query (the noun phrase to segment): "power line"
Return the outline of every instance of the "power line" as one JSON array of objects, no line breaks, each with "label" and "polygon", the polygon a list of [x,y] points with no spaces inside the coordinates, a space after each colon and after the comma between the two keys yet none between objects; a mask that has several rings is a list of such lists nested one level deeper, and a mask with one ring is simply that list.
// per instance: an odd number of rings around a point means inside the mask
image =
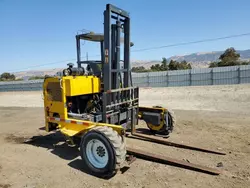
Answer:
[{"label": "power line", "polygon": [[43,64],[35,65],[20,69],[15,69],[7,71],[9,72],[17,71],[26,70],[27,69],[40,67],[48,65],[57,64],[63,63],[76,60],[77,59],[70,59],[66,60],[60,61],[49,63]]},{"label": "power line", "polygon": [[[72,61],[76,61],[77,59],[75,58],[73,59],[71,59],[59,61],[50,63],[35,65],[20,69],[16,69],[6,71],[8,72],[19,71],[27,70],[27,69],[40,67],[48,65],[57,64],[66,63]],[[93,56],[88,56],[88,58],[91,57],[98,57],[101,55],[91,55]],[[80,58],[87,58],[87,56],[83,56]]]},{"label": "power line", "polygon": [[156,47],[152,47],[148,48],[140,49],[132,51],[133,52],[140,52],[150,50],[152,50],[164,48],[173,47],[186,45],[193,44],[208,42],[222,40],[231,38],[235,38],[239,37],[248,36],[250,35],[250,33],[243,33],[245,34],[232,35],[223,37],[215,38],[206,39],[202,40],[187,42],[173,44],[161,46]]},{"label": "power line", "polygon": [[80,32],[82,33],[87,32],[92,32],[92,31],[84,28],[82,29],[77,31],[77,33]]},{"label": "power line", "polygon": [[[249,36],[250,34],[250,33],[244,33],[242,34],[232,35],[221,37],[216,38],[212,38],[195,41],[188,42],[178,43],[167,45],[160,46],[156,47],[152,47],[135,50],[131,51],[132,52],[140,52],[152,50],[166,48],[180,46],[194,44],[208,42],[216,41],[221,40],[233,38],[243,37],[245,36]],[[75,61],[77,59],[73,58],[75,59],[71,59],[60,61],[49,63],[37,65],[31,66],[26,68],[13,70],[9,70],[9,72],[18,71],[24,70],[32,68],[40,67],[48,65],[63,63],[71,61]],[[100,55],[94,55],[92,56],[88,56],[91,57],[100,57]],[[91,30],[84,29],[82,30],[89,31]],[[83,57],[81,58],[85,58],[87,57]]]}]

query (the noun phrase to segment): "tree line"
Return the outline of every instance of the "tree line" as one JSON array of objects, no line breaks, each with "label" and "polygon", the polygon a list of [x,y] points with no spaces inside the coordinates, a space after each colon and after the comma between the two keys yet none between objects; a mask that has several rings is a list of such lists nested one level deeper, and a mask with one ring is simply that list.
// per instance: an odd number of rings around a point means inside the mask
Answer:
[{"label": "tree line", "polygon": [[[162,62],[159,64],[152,65],[149,69],[147,69],[143,66],[135,67],[132,68],[132,72],[138,72],[136,73],[145,72],[153,72],[162,71],[175,70],[179,70],[192,69],[192,68],[191,64],[184,60],[180,62],[174,60],[170,60],[169,63],[165,57],[163,59],[162,57]],[[229,48],[225,50],[223,54],[221,54],[218,60],[219,61],[212,62],[209,64],[209,68],[220,67],[230,66],[243,65],[249,65],[250,63],[249,61],[241,61],[240,58],[240,54],[236,52],[237,51],[233,48]]]},{"label": "tree line", "polygon": [[220,55],[219,60],[220,61],[212,62],[209,64],[209,68],[220,67],[230,66],[245,65],[249,65],[250,63],[249,61],[241,61],[240,58],[240,54],[236,52],[237,51],[233,48],[230,48],[226,49],[224,53]]},{"label": "tree line", "polygon": [[[6,72],[5,72],[1,74],[0,77],[0,81],[20,81],[24,79],[21,78],[15,78],[17,77],[13,74]],[[45,79],[44,78],[44,76],[33,76],[28,79],[29,80]]]},{"label": "tree line", "polygon": [[0,81],[12,81],[16,80],[16,78],[14,74],[11,74],[7,72],[3,73],[0,75]]},{"label": "tree line", "polygon": [[146,69],[144,66],[134,67],[130,70],[133,72],[155,72],[162,71],[175,70],[179,70],[192,69],[191,64],[184,60],[180,62],[174,60],[170,60],[168,64],[166,57],[162,58],[162,62],[159,64],[152,65],[149,69]]}]

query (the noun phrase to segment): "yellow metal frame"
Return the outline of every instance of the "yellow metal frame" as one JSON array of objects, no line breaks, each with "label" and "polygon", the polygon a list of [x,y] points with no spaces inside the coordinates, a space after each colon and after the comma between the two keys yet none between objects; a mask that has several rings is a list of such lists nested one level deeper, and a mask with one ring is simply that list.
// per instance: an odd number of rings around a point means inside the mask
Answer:
[{"label": "yellow metal frame", "polygon": [[[89,94],[98,93],[100,92],[101,85],[100,78],[93,76],[79,76],[75,77],[71,76],[64,77],[50,77],[45,79],[43,85],[44,103],[45,123],[46,131],[49,132],[49,123],[54,123],[58,124],[57,128],[65,135],[69,137],[75,136],[84,133],[90,129],[96,126],[106,126],[110,127],[118,132],[118,134],[123,135],[124,133],[124,129],[122,126],[103,123],[98,123],[89,121],[85,121],[68,118],[67,110],[66,97],[69,96],[73,96]],[[60,91],[57,94],[61,92],[61,95],[59,101],[55,101],[51,95],[50,90],[49,92],[48,85],[52,83],[60,87]],[[58,116],[53,116],[56,114]]]},{"label": "yellow metal frame", "polygon": [[[83,133],[96,126],[106,126],[110,127],[116,131],[117,131],[119,135],[123,135],[125,130],[124,129],[122,126],[118,125],[109,124],[103,123],[98,123],[90,121],[85,121],[68,118],[68,119],[62,121],[60,120],[50,120],[50,117],[46,117],[48,122],[57,123],[58,125],[59,130],[64,134],[70,137],[78,135],[79,133]],[[70,123],[73,121],[75,123]]]}]

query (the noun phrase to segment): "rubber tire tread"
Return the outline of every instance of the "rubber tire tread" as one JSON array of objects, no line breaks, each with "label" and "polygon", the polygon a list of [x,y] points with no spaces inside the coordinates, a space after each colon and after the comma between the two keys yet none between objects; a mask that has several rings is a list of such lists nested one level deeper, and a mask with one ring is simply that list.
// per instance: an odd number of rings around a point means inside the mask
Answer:
[{"label": "rubber tire tread", "polygon": [[171,133],[176,125],[177,121],[176,122],[176,117],[174,111],[172,109],[166,108],[168,109],[168,113],[170,116],[172,121],[172,125],[170,126],[172,126],[171,131]]},{"label": "rubber tire tread", "polygon": [[[99,177],[109,177],[115,174],[115,173],[126,159],[126,147],[125,138],[121,137],[116,131],[109,127],[105,126],[96,126],[88,131],[86,134],[84,134],[81,140],[80,149],[81,156],[83,160],[87,163],[86,165],[89,169],[95,175]],[[97,137],[104,139],[106,144],[107,149],[110,151],[109,161],[106,167],[102,169],[95,168],[88,160],[86,155],[85,148],[86,144],[88,144],[84,141],[89,139],[87,138],[93,136],[91,135],[95,135],[95,138],[98,134],[99,136]]]},{"label": "rubber tire tread", "polygon": [[[110,127],[104,126],[97,126],[92,129],[93,130],[103,133],[110,141],[114,149],[116,156],[116,166],[120,165],[121,164],[125,161],[127,152],[126,151],[126,145],[125,138],[123,138],[114,130]],[[118,168],[117,166],[116,168]]]}]

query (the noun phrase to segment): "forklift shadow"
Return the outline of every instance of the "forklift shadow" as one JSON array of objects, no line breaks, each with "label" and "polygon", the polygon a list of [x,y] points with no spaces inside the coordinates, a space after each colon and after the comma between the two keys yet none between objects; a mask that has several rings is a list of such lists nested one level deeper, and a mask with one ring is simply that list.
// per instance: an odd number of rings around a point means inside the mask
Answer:
[{"label": "forklift shadow", "polygon": [[23,144],[26,144],[38,147],[46,148],[48,150],[53,154],[65,160],[71,161],[68,164],[70,167],[75,169],[92,176],[99,178],[108,180],[109,179],[113,177],[108,175],[104,177],[99,177],[94,174],[86,169],[86,165],[84,165],[82,161],[78,157],[80,156],[79,149],[78,147],[70,147],[65,141],[65,137],[59,132],[55,132],[48,135],[44,135],[34,136],[23,142]]},{"label": "forklift shadow", "polygon": [[113,175],[111,175],[107,174],[106,176],[102,177],[103,176],[98,176],[92,172],[88,170],[81,159],[76,159],[67,164],[70,166],[70,167],[80,171],[87,174],[101,179],[108,180],[112,178],[113,177],[115,176]]},{"label": "forklift shadow", "polygon": [[51,153],[65,160],[72,160],[79,156],[79,152],[78,148],[69,146],[65,143],[65,139],[59,132],[55,132],[48,135],[44,135],[34,136],[29,139],[23,143],[26,144],[33,145],[33,146],[45,148],[48,150],[50,150]]},{"label": "forklift shadow", "polygon": [[147,135],[153,135],[148,128],[137,128],[136,131],[137,133],[141,133]]},{"label": "forklift shadow", "polygon": [[[136,133],[145,134],[143,135],[152,136],[156,136],[167,139],[168,137],[169,139],[169,135],[163,134],[165,133],[161,134],[160,133],[158,134],[154,134],[147,128],[137,128],[136,131]],[[143,140],[145,139],[142,138],[137,138]]]}]

